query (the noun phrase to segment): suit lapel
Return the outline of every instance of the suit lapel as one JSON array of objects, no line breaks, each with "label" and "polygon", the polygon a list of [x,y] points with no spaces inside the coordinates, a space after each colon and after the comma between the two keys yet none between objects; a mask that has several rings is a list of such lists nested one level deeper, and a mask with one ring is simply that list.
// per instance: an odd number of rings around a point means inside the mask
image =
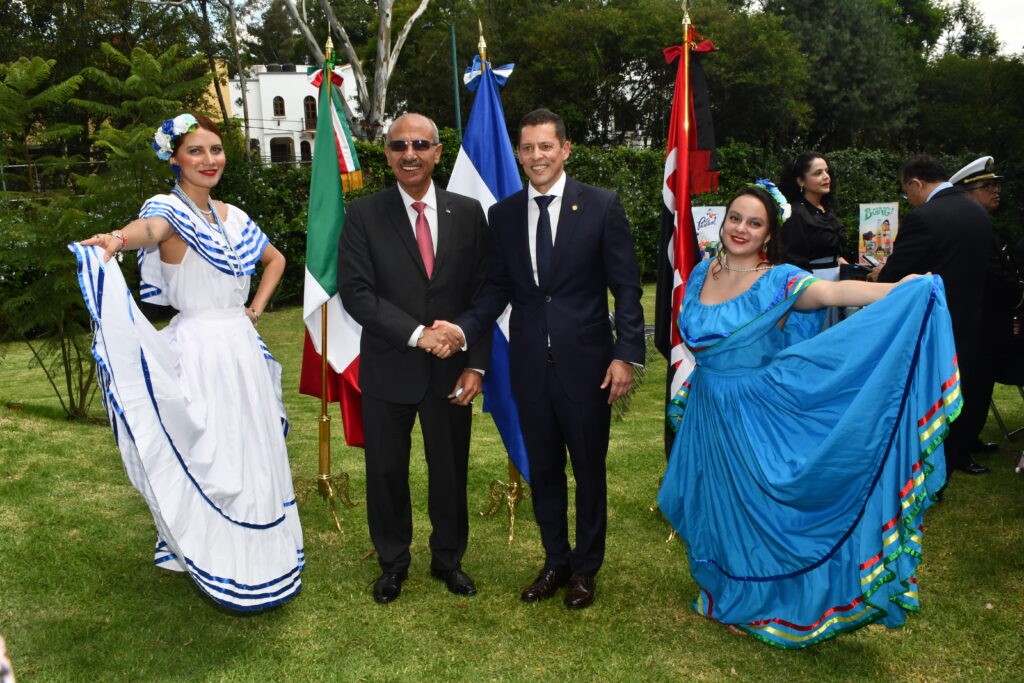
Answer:
[{"label": "suit lapel", "polygon": [[391,187],[391,196],[386,203],[386,211],[390,228],[396,232],[397,239],[403,244],[414,264],[425,280],[427,277],[426,272],[410,222],[408,212],[403,203],[401,195],[396,185]]},{"label": "suit lapel", "polygon": [[578,229],[580,217],[584,208],[579,183],[567,176],[560,208],[557,228],[552,256],[552,284],[563,270],[559,267],[564,255],[571,249],[571,244]]},{"label": "suit lapel", "polygon": [[534,288],[538,288],[533,275],[533,264],[531,256],[531,250],[529,224],[528,211],[529,191],[525,189],[520,192],[521,198],[513,205],[516,213],[512,218],[511,225],[520,226],[516,228],[521,230],[521,236],[515,242],[519,252],[518,258],[523,269],[527,275],[527,281],[531,283]]},{"label": "suit lapel", "polygon": [[437,204],[437,243],[435,247],[435,261],[433,274],[435,278],[439,271],[443,272],[444,263],[450,251],[454,237],[452,232],[455,228],[455,214],[451,198],[446,191],[436,188],[435,193]]}]

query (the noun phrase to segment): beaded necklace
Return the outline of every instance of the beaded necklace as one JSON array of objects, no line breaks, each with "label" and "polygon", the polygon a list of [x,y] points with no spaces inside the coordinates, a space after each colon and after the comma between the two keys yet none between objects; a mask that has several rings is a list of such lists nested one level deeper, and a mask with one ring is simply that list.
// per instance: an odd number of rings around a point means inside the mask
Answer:
[{"label": "beaded necklace", "polygon": [[752,268],[739,268],[730,266],[727,261],[726,252],[723,251],[719,256],[719,260],[724,268],[731,271],[736,272],[748,273],[749,272],[757,272],[770,269],[774,267],[774,265],[763,262]]},{"label": "beaded necklace", "polygon": [[[233,274],[236,278],[240,277],[245,274],[239,271],[240,260],[226,233],[225,227],[218,213],[214,210],[211,202],[209,211],[202,211],[187,194],[182,189],[177,182],[171,192],[196,214],[202,222],[213,227],[219,233],[224,243],[230,252],[232,257],[228,262]],[[211,216],[214,220],[212,225],[207,219],[203,218],[203,214]]]}]

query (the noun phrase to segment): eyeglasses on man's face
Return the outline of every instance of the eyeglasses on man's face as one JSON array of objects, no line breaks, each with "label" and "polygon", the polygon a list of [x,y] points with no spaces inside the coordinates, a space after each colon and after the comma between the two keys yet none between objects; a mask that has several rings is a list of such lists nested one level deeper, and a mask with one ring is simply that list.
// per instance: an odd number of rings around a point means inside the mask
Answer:
[{"label": "eyeglasses on man's face", "polygon": [[413,150],[419,152],[428,151],[435,143],[429,140],[421,139],[413,140],[392,140],[388,141],[387,146],[392,152],[401,153],[406,151],[410,144]]},{"label": "eyeglasses on man's face", "polygon": [[1001,185],[997,182],[992,181],[988,181],[980,184],[971,189],[978,190],[983,190],[993,192],[997,192],[1001,191]]}]

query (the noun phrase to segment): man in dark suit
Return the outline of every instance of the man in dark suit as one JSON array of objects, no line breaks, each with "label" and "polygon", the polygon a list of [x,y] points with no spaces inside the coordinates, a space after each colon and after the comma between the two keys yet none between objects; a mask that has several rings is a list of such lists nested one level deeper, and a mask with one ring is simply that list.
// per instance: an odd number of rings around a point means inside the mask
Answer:
[{"label": "man in dark suit", "polygon": [[954,333],[964,406],[961,415],[951,426],[945,449],[948,473],[956,469],[973,475],[990,471],[972,460],[970,450],[988,410],[976,372],[979,359],[979,332],[986,276],[994,231],[988,213],[947,180],[949,176],[940,163],[930,156],[917,155],[905,161],[900,172],[901,186],[914,210],[902,221],[891,255],[878,275],[879,282],[897,282],[907,274],[930,272],[942,276]]},{"label": "man in dark suit", "polygon": [[481,390],[481,374],[489,361],[489,337],[444,360],[425,352],[437,344],[437,332],[429,327],[436,319],[449,319],[464,311],[485,280],[488,231],[480,203],[434,186],[431,173],[442,152],[435,123],[419,114],[400,116],[389,128],[385,152],[398,185],[356,200],[348,207],[339,247],[338,287],[345,309],[362,327],[359,381],[363,403],[368,524],[382,572],[373,589],[374,600],[384,604],[399,597],[409,564],[412,523],[408,480],[411,434],[415,418],[419,415],[428,470],[428,505],[432,528],[430,542],[432,575],[444,581],[455,595],[475,595],[476,587],[460,566],[469,539],[466,492],[472,400]]},{"label": "man in dark suit", "polygon": [[[576,182],[564,173],[564,163],[571,153],[563,121],[554,113],[541,109],[524,116],[519,125],[518,159],[530,181],[529,187],[500,201],[490,208],[491,246],[487,283],[470,310],[456,319],[455,346],[489,336],[495,319],[511,301],[509,364],[530,466],[533,504],[547,558],[537,579],[521,593],[522,601],[533,602],[553,596],[560,587],[569,584],[564,603],[571,609],[585,608],[594,601],[595,578],[604,558],[607,517],[605,461],[608,447],[611,404],[632,388],[632,364],[643,364],[645,355],[641,289],[629,223],[616,193]],[[566,448],[569,453],[576,482],[576,548],[570,548],[567,515]],[[617,339],[613,338],[607,299],[609,289],[614,296]]]},{"label": "man in dark suit", "polygon": [[[987,273],[983,303],[978,370],[979,381],[978,398],[986,407],[986,412],[977,416],[977,427],[979,434],[972,443],[973,452],[995,453],[1000,451],[998,443],[983,443],[980,438],[996,381],[1017,384],[1021,379],[1018,347],[1016,342],[1019,337],[1014,334],[1014,318],[1024,307],[1024,282],[1013,254],[998,232],[993,230],[993,241]],[[954,173],[950,180],[954,187],[962,188],[966,196],[980,204],[991,216],[999,207],[1002,177],[994,173],[994,160],[992,156],[983,156],[973,161]]]}]

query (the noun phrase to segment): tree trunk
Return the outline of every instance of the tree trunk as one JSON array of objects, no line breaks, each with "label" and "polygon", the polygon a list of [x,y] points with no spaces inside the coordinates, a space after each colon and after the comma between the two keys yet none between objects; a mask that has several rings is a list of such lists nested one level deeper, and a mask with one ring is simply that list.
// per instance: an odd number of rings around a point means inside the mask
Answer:
[{"label": "tree trunk", "polygon": [[[324,54],[308,26],[299,15],[293,0],[284,0],[284,1],[305,39],[309,48],[317,62],[322,65],[325,59]],[[361,128],[356,125],[358,118],[349,105],[342,93],[341,99],[345,115],[348,121],[350,131],[358,138],[365,139],[360,133]],[[360,99],[360,108],[365,110],[364,102]],[[346,48],[346,52],[353,49],[350,44]]]},{"label": "tree trunk", "polygon": [[[362,119],[357,127],[357,118],[349,109],[344,97],[345,109],[352,133],[360,138],[374,141],[381,135],[388,87],[395,63],[414,23],[425,12],[430,0],[422,0],[402,28],[393,44],[391,38],[392,10],[395,0],[378,0],[378,35],[372,94],[367,91],[365,74],[346,31],[337,19],[327,0],[320,0],[330,24],[352,65],[357,87],[357,97],[361,111]],[[306,40],[309,47],[319,60],[323,62],[323,54],[306,24],[300,17],[293,0],[283,0]]]},{"label": "tree trunk", "polygon": [[229,17],[230,40],[234,54],[236,71],[238,75],[243,111],[244,146],[243,151],[247,158],[250,153],[250,122],[247,95],[247,86],[245,74],[241,61],[241,52],[239,48],[237,37],[237,26],[235,10],[233,0],[220,0],[221,4],[227,9]]},{"label": "tree trunk", "polygon": [[202,10],[203,26],[203,38],[202,38],[210,72],[213,74],[213,82],[225,129],[225,134],[229,134],[231,125],[219,81],[219,75],[217,69],[212,47],[212,35],[208,12],[207,0],[201,0],[200,5]]}]

